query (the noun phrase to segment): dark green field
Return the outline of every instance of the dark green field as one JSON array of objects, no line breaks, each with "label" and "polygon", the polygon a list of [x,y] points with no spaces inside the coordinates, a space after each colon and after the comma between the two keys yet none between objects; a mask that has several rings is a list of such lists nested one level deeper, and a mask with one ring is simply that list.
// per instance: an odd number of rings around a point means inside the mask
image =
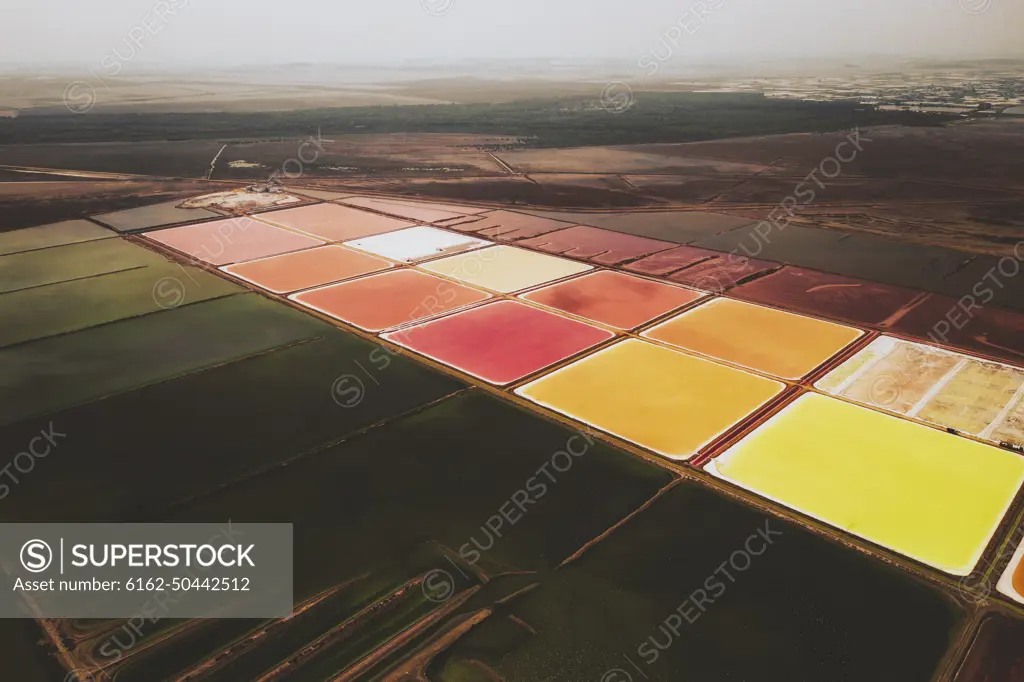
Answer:
[{"label": "dark green field", "polygon": [[816,102],[770,99],[757,94],[639,93],[630,109],[615,114],[605,110],[598,98],[535,99],[507,103],[362,107],[304,110],[284,112],[190,114],[108,114],[24,116],[0,123],[0,144],[218,139],[228,140],[292,138],[315,134],[318,128],[333,135],[387,133],[470,133],[518,136],[537,147],[551,147],[693,141],[790,132],[823,132],[882,124],[933,125],[956,119],[951,115],[877,111],[855,102]]},{"label": "dark green field", "polygon": [[[548,577],[540,587],[488,619],[432,666],[430,679],[446,682],[487,679],[470,672],[483,666],[498,671],[504,680],[626,680],[630,678],[602,676],[612,670],[624,670],[640,680],[745,680],[760,682],[928,682],[963,616],[951,601],[902,574],[778,519],[767,516],[695,484],[683,482],[576,561]],[[507,621],[514,616],[544,636],[526,637]]]}]

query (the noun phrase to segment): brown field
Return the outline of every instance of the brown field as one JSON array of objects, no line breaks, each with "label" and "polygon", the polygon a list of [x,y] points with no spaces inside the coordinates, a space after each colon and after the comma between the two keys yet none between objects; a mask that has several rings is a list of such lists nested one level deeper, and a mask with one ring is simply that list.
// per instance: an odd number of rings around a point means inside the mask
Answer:
[{"label": "brown field", "polygon": [[[290,186],[316,190],[378,193],[498,206],[599,210],[632,208],[646,210],[697,209],[761,221],[835,150],[846,134],[801,134],[742,138],[708,142],[540,150],[488,151],[517,143],[515,137],[442,133],[339,135],[324,130],[318,148],[305,144],[301,168],[296,162],[303,139],[222,143],[213,141],[24,145],[0,146],[0,180],[60,180],[54,185],[4,184],[2,196],[7,225],[35,224],[112,209],[143,202],[141,191],[160,187],[152,202],[208,187],[209,191],[266,179],[278,170]],[[815,200],[797,209],[793,223],[889,236],[903,242],[951,247],[981,253],[1006,256],[1024,231],[1024,176],[1018,162],[1024,155],[1024,127],[1011,122],[984,121],[929,128],[883,127],[862,131],[863,150],[842,167],[841,174],[815,190]],[[75,170],[115,174],[111,177],[82,178],[24,173],[25,167]],[[212,177],[224,184],[195,182],[204,177],[220,151]],[[120,175],[133,176],[127,185],[113,181]]]},{"label": "brown field", "polygon": [[[761,221],[804,181],[808,173],[833,154],[844,134],[799,134],[680,144],[638,145],[628,147],[498,152],[497,156],[521,174],[500,177],[360,178],[326,181],[309,174],[297,183],[325,188],[381,192],[470,201],[568,209],[648,208],[698,208]],[[979,122],[935,128],[881,128],[861,131],[864,139],[871,139],[834,181],[825,179],[813,202],[798,209],[793,223],[884,235],[908,243],[937,245],[993,255],[1007,255],[1023,234],[1024,176],[1018,160],[1024,156],[1024,127],[1010,122]]]},{"label": "brown field", "polygon": [[[593,147],[562,149],[533,149],[499,153],[501,159],[517,170],[526,173],[551,172],[580,173],[657,173],[705,176],[735,175],[748,176],[766,171],[769,167],[765,164],[704,158],[688,154],[665,153],[656,147],[672,147],[669,145],[635,145],[620,147]],[[647,147],[655,147],[647,152]]]},{"label": "brown field", "polygon": [[[873,140],[862,144],[864,151],[843,168],[843,177],[859,176],[877,179],[943,182],[954,186],[971,185],[989,188],[1024,189],[1024,179],[1019,160],[1024,152],[1024,128],[1008,119],[997,121],[976,121],[939,127],[882,127],[863,132],[863,137]],[[775,164],[769,175],[805,175],[825,158],[833,155],[842,135],[793,134],[668,145],[637,145],[636,150],[649,153],[693,155],[737,162]],[[850,155],[848,147],[842,154]]]},{"label": "brown field", "polygon": [[218,158],[212,179],[265,180],[273,172],[326,178],[379,175],[420,177],[474,175],[500,175],[505,172],[481,147],[516,144],[515,138],[498,136],[424,133],[405,134],[333,135],[325,130],[315,145],[316,135],[284,141],[226,141],[208,140],[71,144],[0,145],[0,171],[5,166],[82,170],[167,177],[204,178],[221,148],[227,145]]},{"label": "brown field", "polygon": [[94,181],[71,181],[16,183],[0,183],[0,232],[124,209],[133,208],[176,199],[182,199],[223,189],[221,184],[187,180],[182,181],[146,180]]}]

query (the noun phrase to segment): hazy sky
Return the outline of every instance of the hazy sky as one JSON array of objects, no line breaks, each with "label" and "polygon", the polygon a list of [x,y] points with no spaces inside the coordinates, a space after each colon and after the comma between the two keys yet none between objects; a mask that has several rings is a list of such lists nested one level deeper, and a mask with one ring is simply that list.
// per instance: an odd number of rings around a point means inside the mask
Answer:
[{"label": "hazy sky", "polygon": [[297,62],[393,63],[408,60],[443,60],[493,58],[609,58],[633,63],[653,50],[665,56],[671,48],[673,61],[705,61],[728,57],[800,57],[806,59],[854,55],[1024,55],[1024,0],[679,0],[295,0],[276,2],[265,0],[3,0],[4,17],[0,27],[0,63],[90,65],[116,54],[125,71],[156,65],[216,66]]}]

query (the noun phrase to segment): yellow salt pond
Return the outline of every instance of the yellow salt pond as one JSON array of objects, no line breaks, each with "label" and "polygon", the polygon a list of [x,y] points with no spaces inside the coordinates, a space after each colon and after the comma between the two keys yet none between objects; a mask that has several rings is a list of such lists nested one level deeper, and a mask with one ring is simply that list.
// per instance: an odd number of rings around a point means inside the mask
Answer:
[{"label": "yellow salt pond", "polygon": [[591,270],[592,266],[566,259],[508,246],[500,245],[442,259],[423,264],[419,267],[429,271],[476,286],[500,293],[510,293]]},{"label": "yellow salt pond", "polygon": [[541,405],[670,458],[686,460],[784,390],[784,384],[704,359],[635,339],[629,339],[584,358],[518,389],[516,393]]},{"label": "yellow salt pond", "polygon": [[1024,480],[1024,458],[1010,452],[818,394],[804,394],[713,461],[706,467],[714,475],[869,541],[956,576],[968,574],[975,567]]}]

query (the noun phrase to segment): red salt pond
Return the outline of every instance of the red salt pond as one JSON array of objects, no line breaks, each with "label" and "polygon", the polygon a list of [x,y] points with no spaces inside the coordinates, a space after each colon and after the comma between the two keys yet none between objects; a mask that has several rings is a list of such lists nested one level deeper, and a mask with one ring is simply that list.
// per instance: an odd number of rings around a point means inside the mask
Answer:
[{"label": "red salt pond", "polygon": [[503,385],[514,382],[596,345],[614,336],[611,332],[552,313],[537,309],[518,302],[498,301],[386,335],[385,338],[421,354],[492,384]]},{"label": "red salt pond", "polygon": [[393,264],[386,260],[365,254],[340,246],[326,246],[223,267],[225,272],[275,293],[287,293],[352,278],[390,268]]},{"label": "red salt pond", "polygon": [[490,298],[490,294],[428,274],[413,270],[397,270],[354,280],[293,295],[292,300],[365,330],[374,332],[395,327],[406,323],[424,320]]},{"label": "red salt pond", "polygon": [[165,245],[213,265],[222,265],[261,258],[318,246],[324,242],[308,236],[294,233],[244,217],[227,219],[143,233],[146,238]]},{"label": "red salt pond", "polygon": [[983,305],[982,300],[969,297],[959,299],[933,294],[928,296],[890,317],[883,326],[891,331],[928,342],[938,343],[1008,361],[1020,365],[1024,365],[1024,314],[988,305]]},{"label": "red salt pond", "polygon": [[786,265],[780,270],[737,287],[731,294],[739,298],[831,318],[877,326],[920,295],[916,290]]},{"label": "red salt pond", "polygon": [[672,274],[668,278],[674,281],[701,289],[718,293],[726,290],[743,280],[763,274],[779,267],[778,263],[728,254],[719,254],[718,257],[703,261]]},{"label": "red salt pond", "polygon": [[329,241],[345,241],[396,230],[411,226],[415,223],[361,210],[329,203],[324,203],[265,213],[258,215],[261,220],[304,232]]},{"label": "red salt pond", "polygon": [[680,246],[675,248],[648,256],[640,260],[624,265],[624,269],[643,274],[656,275],[666,275],[686,267],[714,258],[721,257],[723,253],[693,246]]},{"label": "red salt pond", "polygon": [[449,224],[453,229],[470,232],[504,241],[513,241],[530,238],[571,227],[572,223],[508,211],[498,210],[487,213],[472,220],[459,224]]},{"label": "red salt pond", "polygon": [[620,329],[627,330],[633,329],[682,306],[697,300],[704,295],[700,292],[611,271],[600,271],[527,293],[521,298]]},{"label": "red salt pond", "polygon": [[587,226],[576,226],[520,242],[520,245],[609,265],[615,265],[644,256],[676,247],[676,244]]}]

